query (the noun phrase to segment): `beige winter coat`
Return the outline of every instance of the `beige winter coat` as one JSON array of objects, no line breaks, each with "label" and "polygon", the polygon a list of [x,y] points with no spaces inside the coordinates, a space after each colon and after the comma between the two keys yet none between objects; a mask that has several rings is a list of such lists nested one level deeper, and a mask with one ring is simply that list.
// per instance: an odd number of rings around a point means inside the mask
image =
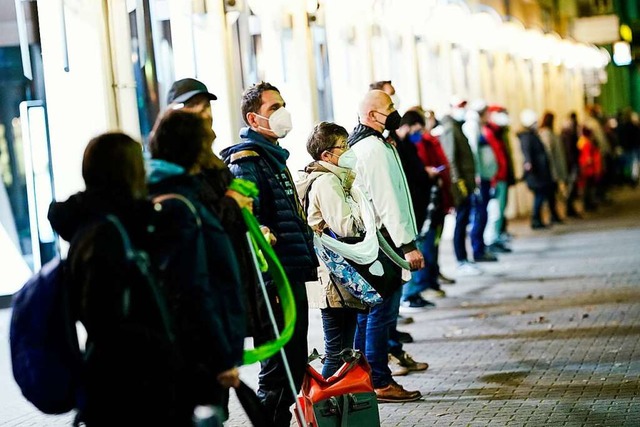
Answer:
[{"label": "beige winter coat", "polygon": [[[352,237],[360,235],[364,228],[359,208],[349,194],[354,177],[354,173],[350,170],[322,161],[310,163],[305,170],[305,174],[296,184],[298,194],[307,213],[307,220],[310,227],[318,232],[328,227],[340,237]],[[321,261],[318,271],[319,281],[307,283],[307,291],[310,308],[335,308],[348,307],[360,309],[367,309],[366,305],[354,297],[337,283],[332,283],[328,269]]]}]

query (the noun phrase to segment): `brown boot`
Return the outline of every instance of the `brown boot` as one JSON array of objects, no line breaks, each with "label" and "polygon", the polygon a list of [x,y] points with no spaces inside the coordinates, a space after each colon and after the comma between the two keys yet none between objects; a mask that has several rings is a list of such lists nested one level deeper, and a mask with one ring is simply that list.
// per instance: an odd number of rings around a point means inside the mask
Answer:
[{"label": "brown boot", "polygon": [[379,403],[410,402],[419,400],[422,396],[420,391],[406,391],[403,387],[392,380],[386,387],[376,388],[375,392]]}]

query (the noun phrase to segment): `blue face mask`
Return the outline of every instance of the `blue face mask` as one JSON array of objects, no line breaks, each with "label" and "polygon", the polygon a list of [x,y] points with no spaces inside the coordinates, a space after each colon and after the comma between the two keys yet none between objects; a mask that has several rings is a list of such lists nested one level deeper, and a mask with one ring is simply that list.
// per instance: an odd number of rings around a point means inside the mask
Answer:
[{"label": "blue face mask", "polygon": [[418,131],[419,132],[415,132],[408,135],[408,139],[411,143],[416,144],[420,142],[422,138],[422,132]]}]

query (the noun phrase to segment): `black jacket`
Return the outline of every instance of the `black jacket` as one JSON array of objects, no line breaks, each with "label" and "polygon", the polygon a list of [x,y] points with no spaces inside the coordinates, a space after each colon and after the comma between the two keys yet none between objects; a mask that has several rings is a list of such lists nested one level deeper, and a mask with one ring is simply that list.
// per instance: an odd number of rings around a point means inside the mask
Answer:
[{"label": "black jacket", "polygon": [[[86,398],[82,419],[90,426],[120,424],[125,418],[133,424],[168,423],[175,425],[188,425],[191,416],[189,409],[179,403],[179,382],[181,365],[174,341],[169,339],[157,304],[151,298],[149,283],[155,283],[154,278],[133,267],[125,256],[123,239],[114,224],[106,219],[107,214],[115,216],[125,228],[134,248],[138,250],[147,249],[151,240],[148,231],[152,223],[152,205],[145,201],[135,201],[112,190],[94,190],[76,194],[64,202],[56,202],[51,205],[48,216],[54,230],[64,239],[71,243],[66,264],[66,278],[71,290],[71,307],[77,319],[81,321],[87,332],[84,378]],[[128,296],[128,316],[124,316],[125,289]]]},{"label": "black jacket", "polygon": [[230,239],[237,259],[244,293],[247,318],[247,333],[250,337],[257,328],[257,309],[256,299],[250,296],[256,295],[259,285],[255,266],[251,254],[246,235],[248,230],[240,208],[235,200],[225,194],[234,178],[228,167],[218,158],[219,164],[214,168],[203,170],[198,176],[200,183],[199,197],[201,202],[216,214]]},{"label": "black jacket", "polygon": [[298,198],[293,180],[286,164],[289,153],[278,145],[272,143],[256,132],[248,128],[242,128],[240,135],[243,141],[224,150],[221,154],[234,176],[254,182],[258,186],[259,196],[253,200],[254,213],[260,224],[268,226],[277,239],[274,249],[291,283],[299,283],[316,279],[318,262],[313,247],[312,231],[307,224],[303,208]]},{"label": "black jacket", "polygon": [[393,131],[391,135],[396,144],[396,148],[398,152],[407,181],[416,219],[416,223],[419,230],[420,230],[426,218],[427,208],[429,203],[431,187],[434,183],[428,175],[422,162],[418,156],[416,146],[406,139],[402,140]]},{"label": "black jacket", "polygon": [[525,164],[528,163],[532,166],[529,171],[525,171],[525,179],[529,188],[533,190],[543,190],[553,183],[550,168],[550,163],[544,146],[537,133],[528,129],[518,133]]}]

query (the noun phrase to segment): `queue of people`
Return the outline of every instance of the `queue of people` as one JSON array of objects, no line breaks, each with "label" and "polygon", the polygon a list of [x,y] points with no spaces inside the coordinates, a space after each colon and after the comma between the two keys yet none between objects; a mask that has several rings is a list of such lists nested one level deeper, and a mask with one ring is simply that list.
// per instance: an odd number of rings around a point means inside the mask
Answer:
[{"label": "queue of people", "polygon": [[[196,407],[204,405],[220,408],[224,415],[230,388],[238,386],[245,337],[252,337],[256,346],[275,339],[275,331],[259,283],[263,281],[279,330],[284,322],[281,301],[270,273],[256,270],[241,209],[250,209],[277,255],[290,282],[296,309],[294,334],[284,348],[286,362],[279,353],[261,362],[257,393],[267,417],[277,426],[289,426],[295,397],[290,388],[288,371],[295,389],[300,390],[307,365],[308,308],[321,309],[325,345],[322,375],[328,378],[341,367],[340,352],[347,347],[361,350],[372,368],[372,382],[379,402],[406,402],[421,399],[421,391],[406,389],[393,378],[428,369],[428,363],[416,361],[402,346],[413,338],[397,328],[403,314],[435,307],[431,299],[447,296],[441,285],[456,282],[440,273],[438,251],[446,215],[455,213],[454,247],[459,276],[482,274],[476,263],[498,261],[496,254],[510,252],[505,213],[509,187],[517,181],[507,132],[511,123],[505,107],[452,98],[449,111],[439,123],[434,112],[415,105],[401,115],[392,101],[396,90],[390,81],[374,82],[359,104],[359,123],[351,133],[336,123],[321,122],[312,129],[305,147],[313,160],[296,182],[286,164],[290,153],[278,144],[293,127],[283,94],[273,84],[262,82],[249,87],[242,96],[241,112],[244,122],[239,141],[216,156],[211,148],[216,138],[210,103],[218,98],[200,81],[184,78],[174,83],[168,94],[168,108],[158,116],[147,148],[121,133],[106,133],[88,143],[82,167],[86,190],[50,207],[49,218],[58,235],[71,243],[69,253],[74,309],[96,351],[87,357],[88,400],[79,418],[88,425],[115,425],[132,409],[162,424],[190,425]],[[554,114],[546,113],[540,125],[534,111],[521,113],[522,131],[518,134],[524,156],[524,178],[535,195],[531,227],[543,229],[542,205],[548,201],[553,222],[563,222],[555,204],[558,192],[566,192],[566,215],[581,215],[573,202],[582,194],[585,210],[593,209],[607,196],[601,180],[614,162],[598,140],[606,131],[586,122],[581,128],[573,115],[560,136],[553,132]],[[114,215],[121,221],[134,246],[149,255],[153,274],[166,298],[180,357],[156,357],[153,364],[128,377],[116,373],[128,365],[126,360],[114,361],[108,345],[117,341],[117,294],[121,283],[140,280],[124,267],[124,254],[117,250],[105,215]],[[382,297],[376,304],[364,301],[344,285],[345,276],[333,265],[318,261],[319,246],[327,240],[359,278],[370,283]],[[256,185],[257,196],[250,197],[233,189],[233,179],[243,179]],[[117,379],[125,393],[106,393]],[[636,135],[625,121],[619,132]],[[467,230],[470,223],[471,256],[467,252]],[[637,140],[628,149],[637,157]],[[359,248],[372,255],[365,262]],[[495,215],[488,214],[494,198]]]}]

